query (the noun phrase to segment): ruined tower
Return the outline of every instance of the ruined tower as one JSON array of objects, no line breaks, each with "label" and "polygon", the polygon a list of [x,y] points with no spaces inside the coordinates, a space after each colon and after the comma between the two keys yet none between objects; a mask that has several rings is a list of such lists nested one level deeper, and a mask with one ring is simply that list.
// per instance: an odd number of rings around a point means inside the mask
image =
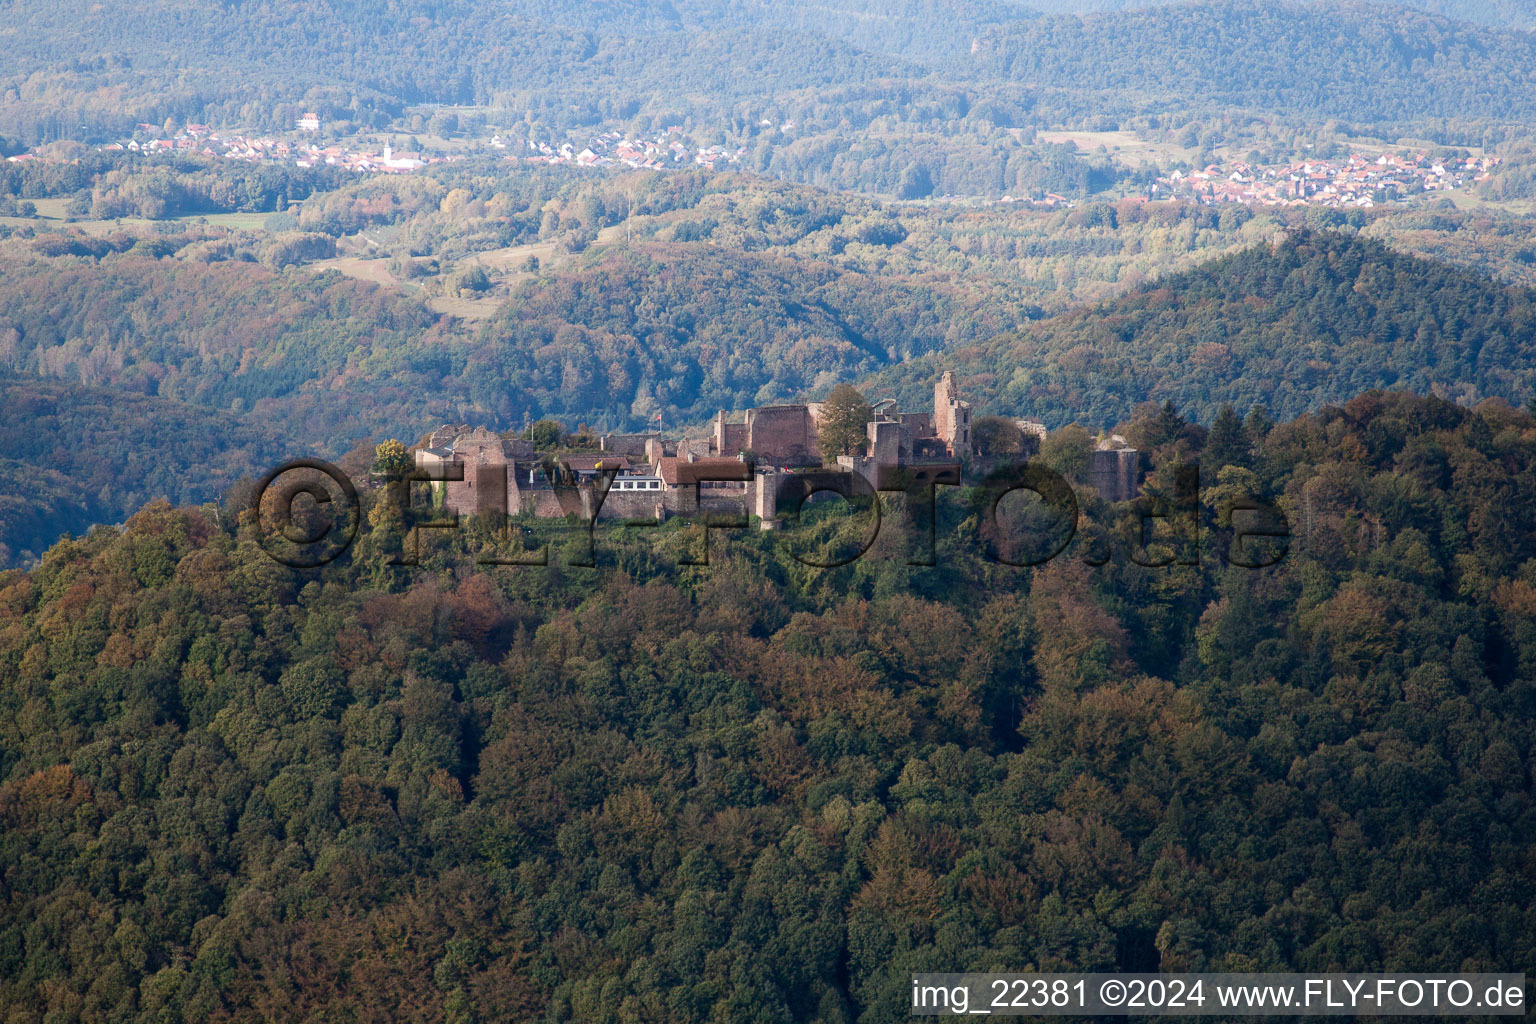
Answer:
[{"label": "ruined tower", "polygon": [[971,405],[958,397],[958,390],[952,371],[945,371],[935,386],[933,425],[935,434],[945,443],[953,457],[966,460],[971,454]]}]

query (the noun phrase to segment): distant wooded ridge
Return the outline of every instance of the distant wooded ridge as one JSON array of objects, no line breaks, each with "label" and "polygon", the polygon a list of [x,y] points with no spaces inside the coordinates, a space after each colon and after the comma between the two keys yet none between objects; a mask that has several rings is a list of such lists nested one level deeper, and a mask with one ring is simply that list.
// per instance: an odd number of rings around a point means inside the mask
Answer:
[{"label": "distant wooded ridge", "polygon": [[[8,6],[8,78],[0,79],[0,133],[28,141],[114,132],[126,123],[172,118],[249,125],[289,124],[305,108],[372,128],[388,124],[413,103],[468,104],[563,124],[693,116],[755,126],[763,112],[821,125],[864,124],[877,117],[921,124],[964,119],[973,104],[996,104],[1013,126],[1046,125],[1076,119],[1230,110],[1398,125],[1453,122],[1530,123],[1536,120],[1536,40],[1514,27],[1530,23],[1513,4],[1429,1],[1455,17],[1482,17],[1483,26],[1393,4],[1229,1],[1161,6],[1129,13],[1045,16],[1011,3],[953,5],[934,0],[853,0],[805,9],[788,3],[675,5],[555,3],[541,5],[415,1],[382,7],[353,0],[191,8],[161,0],[73,5],[23,0]],[[940,98],[956,86],[964,92],[960,111]]]}]

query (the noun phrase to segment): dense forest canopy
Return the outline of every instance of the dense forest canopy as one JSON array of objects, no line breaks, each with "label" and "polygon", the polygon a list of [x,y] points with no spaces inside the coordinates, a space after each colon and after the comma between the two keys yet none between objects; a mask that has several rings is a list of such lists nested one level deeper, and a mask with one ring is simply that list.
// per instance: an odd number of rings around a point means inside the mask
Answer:
[{"label": "dense forest canopy", "polygon": [[[435,532],[421,569],[389,569],[400,520],[369,503],[358,545],[331,567],[300,574],[271,562],[235,517],[154,504],[126,524],[56,545],[34,571],[0,574],[0,999],[15,1021],[195,1021],[327,1016],[342,1002],[361,1018],[399,1020],[905,1021],[913,970],[1518,971],[1535,956],[1531,718],[1536,699],[1536,453],[1536,422],[1497,401],[1473,411],[1431,398],[1377,393],[1271,428],[1261,415],[1221,441],[1164,410],[1126,425],[1154,458],[1154,488],[1180,464],[1200,461],[1207,531],[1234,495],[1274,495],[1294,526],[1293,549],[1271,569],[1239,570],[1210,555],[1198,566],[1145,568],[1131,559],[1139,512],[1083,495],[1085,546],[1033,571],[986,561],[961,506],[944,506],[935,568],[908,568],[895,544],[837,570],[813,571],[787,557],[779,535],[750,531],[719,540],[710,566],[679,566],[687,531],[602,531],[597,569],[490,570],[472,564],[485,535]],[[1110,562],[1090,569],[1094,536],[1109,538]]]}]

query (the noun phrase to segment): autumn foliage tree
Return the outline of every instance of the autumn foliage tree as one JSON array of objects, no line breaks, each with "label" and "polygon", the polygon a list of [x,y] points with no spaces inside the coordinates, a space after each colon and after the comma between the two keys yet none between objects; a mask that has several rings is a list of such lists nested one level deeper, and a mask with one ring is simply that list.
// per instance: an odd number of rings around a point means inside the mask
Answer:
[{"label": "autumn foliage tree", "polygon": [[855,454],[863,449],[867,439],[866,426],[874,416],[871,407],[861,392],[850,384],[836,385],[824,402],[818,424],[818,442],[824,457]]}]

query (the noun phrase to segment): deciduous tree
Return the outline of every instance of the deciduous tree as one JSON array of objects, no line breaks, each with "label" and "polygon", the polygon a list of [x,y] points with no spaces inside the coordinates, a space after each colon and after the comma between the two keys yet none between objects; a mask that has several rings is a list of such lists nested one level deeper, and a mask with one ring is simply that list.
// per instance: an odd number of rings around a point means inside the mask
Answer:
[{"label": "deciduous tree", "polygon": [[831,458],[840,455],[851,455],[863,449],[866,439],[866,425],[873,417],[872,409],[862,393],[852,385],[844,383],[834,388],[823,405],[821,418],[818,424],[819,444],[824,457]]}]

